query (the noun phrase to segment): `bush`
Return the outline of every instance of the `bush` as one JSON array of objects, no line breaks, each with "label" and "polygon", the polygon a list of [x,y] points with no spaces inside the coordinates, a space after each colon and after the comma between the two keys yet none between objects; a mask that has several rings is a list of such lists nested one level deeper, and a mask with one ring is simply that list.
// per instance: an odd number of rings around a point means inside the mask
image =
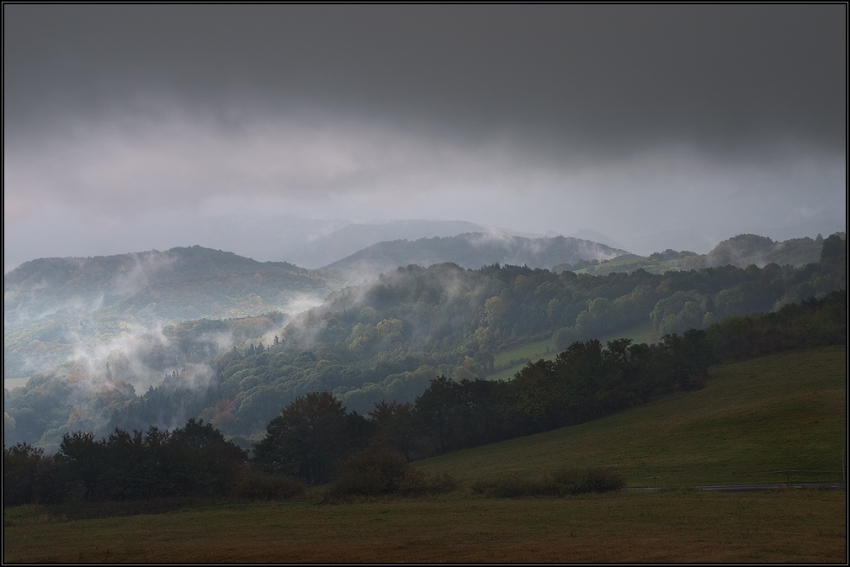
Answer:
[{"label": "bush", "polygon": [[560,469],[539,479],[521,479],[515,476],[504,477],[488,480],[479,480],[472,484],[471,489],[475,493],[494,498],[513,498],[539,496],[558,496],[575,495],[585,493],[600,493],[625,488],[625,481],[619,473],[611,469],[598,468],[582,469]]},{"label": "bush", "polygon": [[400,453],[387,448],[369,448],[353,456],[341,465],[339,476],[331,487],[330,494],[335,497],[360,495],[365,496],[373,496],[391,494],[400,494],[406,496],[412,496],[450,492],[456,488],[458,482],[448,474],[428,475],[411,467]]},{"label": "bush", "polygon": [[361,495],[371,496],[392,493],[398,491],[399,484],[409,466],[403,456],[399,453],[386,448],[369,448],[354,455],[341,465],[339,475],[331,488],[331,495],[336,496]]},{"label": "bush", "polygon": [[586,493],[601,493],[620,489],[626,486],[625,480],[616,470],[604,468],[592,468],[583,470],[577,469],[559,469],[551,475],[552,482],[559,488],[559,492],[563,495],[572,495]]},{"label": "bush", "polygon": [[439,494],[451,492],[457,488],[458,484],[457,480],[447,473],[428,475],[411,467],[409,467],[399,482],[398,487],[398,492],[406,496],[417,496],[429,494]]},{"label": "bush", "polygon": [[235,493],[236,497],[258,500],[287,500],[303,494],[306,486],[300,481],[292,477],[280,475],[274,475],[254,470],[250,470],[243,473],[236,486]]},{"label": "bush", "polygon": [[479,480],[471,485],[473,492],[492,498],[515,498],[537,496],[556,496],[560,495],[558,488],[548,476],[541,479],[521,479],[515,476],[510,476],[487,480]]}]

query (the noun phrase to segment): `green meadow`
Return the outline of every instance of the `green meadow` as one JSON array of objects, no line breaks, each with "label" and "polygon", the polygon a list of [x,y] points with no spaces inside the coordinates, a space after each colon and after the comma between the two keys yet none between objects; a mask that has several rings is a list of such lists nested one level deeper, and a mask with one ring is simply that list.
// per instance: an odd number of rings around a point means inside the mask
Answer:
[{"label": "green meadow", "polygon": [[706,388],[693,392],[680,392],[624,412],[568,428],[453,453],[415,463],[424,472],[448,472],[463,481],[507,475],[532,478],[560,467],[614,467],[624,475],[629,486],[649,486],[682,487],[713,484],[792,481],[797,482],[842,481],[842,452],[846,439],[846,349],[841,346],[777,355],[711,369]]}]

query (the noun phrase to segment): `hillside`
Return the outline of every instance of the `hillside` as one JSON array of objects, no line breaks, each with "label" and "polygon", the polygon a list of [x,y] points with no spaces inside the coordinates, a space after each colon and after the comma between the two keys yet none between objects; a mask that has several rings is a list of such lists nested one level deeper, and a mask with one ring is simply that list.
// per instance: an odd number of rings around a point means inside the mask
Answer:
[{"label": "hillside", "polygon": [[596,231],[589,229],[583,229],[569,235],[571,237],[579,239],[588,240],[604,244],[613,248],[626,248],[611,237]]},{"label": "hillside", "polygon": [[[819,261],[824,242],[820,235],[815,239],[806,237],[774,242],[771,238],[750,234],[742,234],[721,242],[707,254],[703,255],[688,251],[677,251],[669,249],[663,252],[654,253],[647,257],[632,255],[624,255],[613,259],[596,262],[583,262],[573,266],[565,265],[554,266],[555,271],[571,270],[592,275],[605,275],[618,272],[630,272],[641,268],[650,273],[662,274],[668,271],[700,269],[728,265],[745,268],[750,265],[755,265],[760,268],[772,263],[782,266],[787,265],[798,267]],[[833,236],[846,242],[846,233],[840,232]]]},{"label": "hillside", "polygon": [[282,251],[286,260],[310,268],[318,268],[340,260],[376,243],[401,239],[413,240],[423,238],[454,236],[463,233],[485,231],[483,226],[464,221],[446,221],[400,220],[379,224],[350,224],[325,235],[300,245],[296,248],[289,247]]},{"label": "hillside", "polygon": [[327,268],[339,271],[359,279],[373,277],[401,266],[415,264],[424,267],[441,263],[453,263],[465,268],[475,269],[492,264],[506,264],[551,269],[558,264],[594,259],[610,259],[627,252],[591,241],[561,236],[550,238],[528,238],[503,234],[476,232],[441,238],[423,238],[415,241],[401,240],[377,243],[343,259],[329,264]]},{"label": "hillside", "polygon": [[4,378],[25,377],[66,360],[81,346],[105,345],[122,337],[156,329],[185,320],[205,318],[216,319],[251,316],[276,310],[284,311],[304,305],[317,305],[328,292],[340,285],[333,274],[326,271],[307,270],[285,262],[259,262],[232,253],[195,247],[90,258],[49,258],[29,261],[4,276]]},{"label": "hillside", "polygon": [[[641,271],[597,277],[506,265],[467,270],[452,264],[400,268],[368,284],[343,288],[329,295],[324,304],[294,317],[271,313],[244,326],[254,331],[238,335],[220,322],[201,320],[162,331],[137,332],[102,316],[89,348],[77,362],[40,373],[15,395],[5,397],[10,418],[27,423],[25,440],[53,447],[64,432],[81,427],[143,429],[152,424],[170,425],[196,415],[218,427],[225,435],[256,439],[281,408],[309,392],[329,391],[348,408],[365,415],[381,400],[412,402],[441,374],[456,381],[487,377],[496,372],[496,356],[550,337],[557,351],[564,350],[575,341],[611,336],[648,324],[658,336],[709,326],[727,316],[774,310],[783,317],[797,313],[789,304],[846,287],[843,247],[821,262],[798,269],[789,266],[743,269],[730,267],[655,275]],[[835,330],[835,305],[824,319],[813,318],[804,336],[778,337],[792,346],[819,335],[817,329]],[[718,344],[737,357],[734,331],[739,327],[719,324]],[[744,322],[756,341],[772,323]],[[12,334],[26,348],[42,348],[44,341],[34,342]],[[776,352],[768,340],[758,352]],[[800,313],[819,308],[811,301]],[[109,340],[96,342],[108,332],[114,333]]]},{"label": "hillside", "polygon": [[842,481],[841,454],[846,442],[846,347],[828,347],[765,357],[712,369],[706,388],[693,392],[682,392],[598,420],[539,434],[443,455],[415,463],[423,472],[447,472],[464,481],[511,475],[527,478],[538,477],[560,467],[614,467],[625,476],[630,486],[692,486],[705,484],[779,482],[789,479],[796,482]]},{"label": "hillside", "polygon": [[[131,307],[138,309],[148,306],[143,294],[154,295],[150,300],[161,299],[170,300],[168,293],[179,295],[181,303],[190,305],[203,316],[213,317],[225,315],[234,302],[234,296],[263,291],[263,296],[274,290],[269,303],[276,303],[284,296],[296,292],[323,292],[330,288],[326,274],[304,269],[285,262],[260,262],[231,253],[194,246],[190,248],[174,248],[164,252],[152,251],[91,258],[43,258],[24,263],[4,276],[4,327],[15,328],[20,324],[48,316],[51,311],[70,313],[92,311],[88,307],[105,308],[124,303],[121,310]],[[203,285],[211,280],[235,283],[245,286],[244,290],[227,290],[231,285],[224,284],[224,293],[210,295]],[[190,318],[161,307],[154,311],[157,316],[173,320]],[[196,290],[199,296],[186,295],[187,290]],[[217,300],[231,305],[213,305]]]}]

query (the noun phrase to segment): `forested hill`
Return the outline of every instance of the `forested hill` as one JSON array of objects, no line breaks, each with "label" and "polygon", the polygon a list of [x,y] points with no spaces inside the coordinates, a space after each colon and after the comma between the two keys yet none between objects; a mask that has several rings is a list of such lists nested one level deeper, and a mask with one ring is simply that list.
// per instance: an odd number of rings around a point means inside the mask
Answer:
[{"label": "forested hill", "polygon": [[[729,266],[656,275],[641,270],[598,277],[511,265],[466,269],[453,264],[400,267],[371,282],[334,291],[322,305],[291,318],[272,316],[231,323],[205,321],[178,325],[152,336],[103,352],[78,363],[64,365],[32,377],[24,388],[8,391],[3,404],[9,419],[5,433],[9,441],[37,441],[46,447],[58,443],[63,432],[118,427],[128,430],[179,423],[193,416],[205,419],[227,435],[260,436],[271,418],[294,399],[309,392],[329,391],[349,409],[366,414],[379,400],[414,401],[439,374],[455,380],[482,378],[495,372],[495,356],[518,345],[554,336],[554,345],[561,350],[575,341],[614,335],[638,325],[651,325],[659,335],[704,328],[727,317],[762,311],[782,311],[783,306],[846,288],[846,244],[835,234],[824,241],[821,261],[798,268],[771,264],[762,268]],[[801,327],[788,344],[800,344],[816,331],[815,327]],[[217,340],[221,334],[249,339],[234,348]],[[846,327],[846,302],[837,321]],[[206,356],[217,356],[205,365]]]},{"label": "forested hill", "polygon": [[[816,262],[820,259],[825,240],[819,235],[814,239],[807,237],[791,239],[784,241],[774,241],[767,237],[751,234],[741,234],[721,242],[707,254],[698,254],[688,251],[677,251],[670,249],[643,257],[634,255],[622,256],[611,261],[591,262],[584,262],[555,266],[555,271],[572,270],[593,275],[605,275],[616,272],[629,272],[638,269],[660,274],[672,270],[689,270],[730,265],[744,268],[750,265],[755,265],[760,268],[772,263],[782,266],[787,265],[799,267]],[[847,240],[844,232],[834,234],[842,241]]]},{"label": "forested hill", "polygon": [[[770,238],[751,234],[742,234],[719,243],[706,257],[706,267],[730,264],[742,267],[753,264],[762,267],[770,263],[781,265],[801,266],[819,260],[824,243],[824,239],[819,235],[814,239],[806,237],[781,241],[774,241]],[[844,233],[836,233],[838,237],[845,239]]]},{"label": "forested hill", "polygon": [[4,378],[23,378],[67,360],[82,348],[89,351],[147,330],[159,329],[162,325],[200,318],[218,319],[251,316],[274,311],[298,310],[320,303],[330,290],[339,287],[334,274],[320,270],[307,270],[285,262],[259,262],[231,253],[194,246],[194,247],[90,258],[49,258],[27,262],[4,276]]},{"label": "forested hill", "polygon": [[173,248],[163,252],[155,250],[136,253],[91,257],[41,258],[27,262],[4,275],[4,287],[7,293],[13,290],[36,289],[42,294],[67,295],[71,293],[124,293],[139,289],[144,285],[165,281],[236,273],[252,275],[261,270],[308,275],[310,271],[286,262],[259,262],[233,253],[196,246]]},{"label": "forested hill", "polygon": [[4,276],[4,323],[7,330],[37,320],[48,318],[55,312],[71,313],[88,312],[113,306],[134,311],[149,309],[158,317],[171,322],[202,317],[225,317],[235,310],[240,315],[247,315],[240,306],[251,293],[267,298],[267,307],[274,305],[282,295],[294,293],[325,293],[332,287],[327,280],[331,274],[307,270],[285,262],[260,262],[228,252],[194,246],[175,248],[163,252],[153,251],[89,258],[45,258],[24,263]]},{"label": "forested hill", "polygon": [[450,237],[425,238],[413,241],[397,240],[374,244],[348,257],[328,265],[327,268],[364,277],[375,276],[402,266],[414,264],[424,267],[441,263],[453,263],[465,268],[475,269],[494,264],[506,264],[550,269],[559,264],[595,259],[609,259],[627,253],[623,250],[586,240],[560,236],[552,238],[528,238],[503,234],[483,233],[476,232]]},{"label": "forested hill", "polygon": [[414,240],[424,238],[452,236],[469,232],[480,232],[487,229],[471,222],[461,221],[400,220],[379,224],[350,224],[295,248],[289,246],[283,251],[281,257],[300,265],[312,268],[318,268],[347,257],[362,249],[377,243],[402,239]]}]

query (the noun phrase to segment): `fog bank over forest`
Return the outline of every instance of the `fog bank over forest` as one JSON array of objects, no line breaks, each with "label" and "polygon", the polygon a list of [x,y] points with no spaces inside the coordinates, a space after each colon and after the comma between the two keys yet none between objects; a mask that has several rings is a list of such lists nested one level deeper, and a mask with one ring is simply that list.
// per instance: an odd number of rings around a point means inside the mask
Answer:
[{"label": "fog bank over forest", "polygon": [[[411,403],[439,375],[458,381],[484,378],[498,372],[495,356],[525,344],[551,340],[560,350],[572,342],[636,330],[656,337],[710,326],[726,317],[775,310],[846,288],[846,234],[777,242],[750,233],[727,239],[706,255],[668,250],[644,258],[589,241],[560,237],[536,240],[502,234],[468,233],[455,237],[394,241],[387,245],[438,245],[432,252],[448,254],[484,253],[471,268],[440,261],[426,268],[405,261],[372,280],[361,271],[346,275],[332,269],[309,270],[285,263],[259,262],[228,252],[194,247],[106,257],[42,259],[26,263],[4,277],[4,378],[26,380],[26,384],[6,383],[5,416],[9,437],[55,447],[64,432],[80,429],[103,432],[115,427],[176,427],[193,416],[208,420],[228,436],[255,437],[281,407],[307,392],[327,391],[363,415],[381,398]],[[519,265],[502,264],[484,256],[494,250],[515,254]],[[534,262],[565,260],[564,254],[577,254],[575,265],[560,263],[557,270],[541,269]]]}]

